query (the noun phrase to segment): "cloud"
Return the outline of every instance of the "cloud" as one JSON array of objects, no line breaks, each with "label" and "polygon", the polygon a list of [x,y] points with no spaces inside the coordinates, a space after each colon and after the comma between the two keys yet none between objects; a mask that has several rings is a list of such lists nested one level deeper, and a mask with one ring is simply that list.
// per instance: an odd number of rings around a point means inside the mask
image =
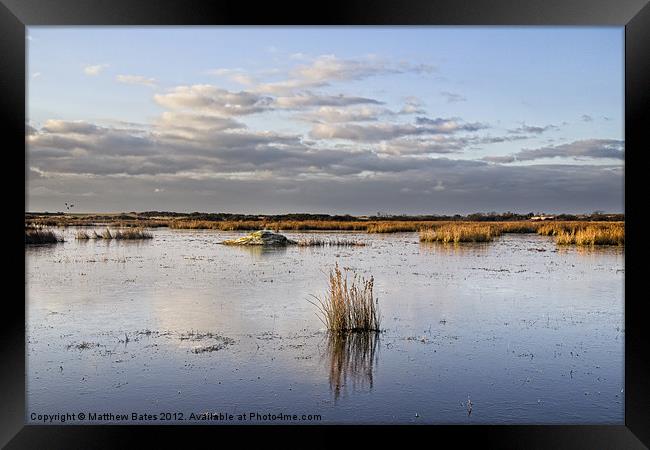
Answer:
[{"label": "cloud", "polygon": [[400,114],[426,114],[426,111],[422,107],[423,105],[420,99],[415,97],[411,96],[404,99],[406,100],[404,105],[400,111]]},{"label": "cloud", "polygon": [[[300,136],[250,130],[232,118],[202,114],[195,111],[172,110],[163,115],[149,128],[106,126],[80,121],[50,120],[39,129],[28,124],[29,205],[34,205],[66,195],[96,192],[95,206],[111,209],[152,209],[150,196],[164,191],[165,209],[202,209],[218,193],[223,209],[254,212],[267,211],[270,206],[282,210],[346,210],[359,214],[359,204],[375,210],[388,207],[423,212],[430,211],[432,200],[436,205],[435,212],[460,212],[458,205],[471,210],[526,208],[552,206],[548,210],[580,204],[589,209],[616,207],[622,195],[623,174],[620,166],[556,165],[509,166],[473,160],[457,160],[427,155],[456,153],[468,146],[502,139],[520,139],[520,136],[467,136],[444,133],[427,137],[418,135],[389,140],[367,148],[323,146],[304,142]],[[594,142],[553,147],[573,154],[592,155]],[[611,146],[621,145],[620,141],[608,141]]]},{"label": "cloud", "polygon": [[110,66],[107,64],[97,64],[95,65],[91,65],[85,66],[83,70],[86,75],[91,76],[97,76],[106,68]]},{"label": "cloud", "polygon": [[154,95],[154,99],[159,105],[173,110],[184,109],[192,109],[204,111],[226,116],[248,115],[270,110],[273,102],[272,98],[255,93],[243,91],[233,92],[210,85],[177,86],[167,93]]},{"label": "cloud", "polygon": [[525,149],[509,156],[490,156],[483,158],[485,161],[505,163],[509,163],[517,161],[529,161],[547,158],[600,159],[611,159],[624,160],[624,141],[607,139],[588,139],[586,140],[580,140],[565,144],[543,147],[535,149]]},{"label": "cloud", "polygon": [[459,131],[477,131],[483,129],[490,128],[487,124],[475,122],[473,123],[466,123],[458,118],[440,118],[432,119],[424,117],[416,117],[416,124],[425,126],[437,133],[451,133]]},{"label": "cloud", "polygon": [[322,55],[307,64],[300,65],[289,71],[288,78],[280,81],[261,84],[256,89],[264,93],[280,94],[295,91],[327,86],[334,82],[349,81],[356,81],[375,76],[405,73],[431,73],[437,71],[434,66],[426,64],[393,63],[375,58],[349,59],[341,59],[333,55]]},{"label": "cloud", "polygon": [[459,102],[467,101],[466,97],[463,96],[459,94],[450,92],[448,91],[443,91],[439,94],[444,97],[445,97],[448,103],[452,103]]},{"label": "cloud", "polygon": [[314,94],[309,92],[289,96],[281,97],[277,97],[273,103],[273,106],[284,109],[297,109],[313,107],[328,106],[346,106],[364,104],[372,104],[379,105],[384,103],[374,99],[362,97],[339,95],[322,95]]},{"label": "cloud", "polygon": [[457,118],[446,119],[442,118],[431,119],[417,116],[415,124],[407,124],[385,123],[359,125],[350,123],[334,124],[320,123],[313,126],[309,134],[312,139],[339,139],[363,142],[375,142],[395,139],[408,136],[413,136],[437,134],[450,134],[462,131],[475,131],[487,128],[487,125],[476,123],[466,123]]},{"label": "cloud", "polygon": [[[527,139],[527,136],[479,136],[473,135],[451,136],[446,134],[428,136],[421,138],[413,138],[409,137],[381,142],[378,146],[374,148],[377,152],[398,155],[448,154],[453,153],[461,153],[472,147],[505,142],[523,139]],[[484,160],[491,161],[489,158]]]},{"label": "cloud", "polygon": [[310,122],[325,123],[338,123],[355,122],[376,121],[385,116],[394,116],[395,113],[386,108],[371,106],[365,106],[349,108],[345,108],[326,106],[322,106],[316,110],[309,112],[296,115],[296,118]]},{"label": "cloud", "polygon": [[448,136],[437,135],[429,137],[425,139],[402,138],[380,142],[375,149],[379,153],[395,155],[411,155],[434,154],[440,154],[459,153],[466,149],[468,143],[468,139],[462,138],[452,138]]},{"label": "cloud", "polygon": [[497,163],[511,163],[516,161],[515,157],[511,155],[509,156],[486,156],[482,158],[483,161]]},{"label": "cloud", "polygon": [[547,131],[552,130],[559,129],[556,125],[551,124],[543,126],[529,126],[524,124],[518,128],[508,130],[509,133],[518,134],[526,133],[541,134]]},{"label": "cloud", "polygon": [[247,73],[242,69],[231,69],[223,68],[221,69],[215,69],[207,71],[208,74],[225,77],[236,83],[248,86],[255,84],[256,80],[253,76]]},{"label": "cloud", "polygon": [[[229,90],[213,84],[184,85],[153,93],[154,102],[165,110],[149,124],[102,121],[47,120],[42,126],[26,125],[27,158],[30,170],[28,194],[30,206],[63,196],[93,194],[94,206],[111,209],[185,209],[204,210],[218,198],[220,209],[268,213],[268,207],[283,210],[348,210],[359,214],[361,206],[374,211],[393,207],[428,212],[435,205],[435,212],[461,212],[458,205],[471,210],[495,209],[547,205],[563,209],[566,204],[580,204],[589,209],[601,209],[621,203],[623,141],[594,139],[519,151],[507,156],[485,156],[469,152],[492,144],[503,154],[500,144],[533,138],[557,126],[522,126],[501,135],[488,135],[488,123],[467,121],[460,117],[428,117],[420,97],[402,97],[402,109],[391,109],[379,99],[349,89],[336,96],[335,83],[356,81],[371,77],[403,73],[431,73],[436,69],[430,66],[387,61],[372,57],[353,60],[324,56],[312,59],[300,54],[297,66],[287,72],[255,72],[255,77],[240,69],[214,69],[211,73],[243,85],[241,90]],[[120,74],[118,81],[154,87],[155,79]],[[537,160],[554,157],[587,159],[579,164],[540,164]],[[442,91],[448,101],[461,101],[454,93]],[[279,81],[259,83],[258,78],[267,76]],[[285,118],[294,119],[291,127],[285,127]],[[598,205],[587,206],[599,194]],[[528,165],[508,164],[519,161],[530,161]],[[601,158],[595,166],[588,161]],[[273,132],[259,129],[267,125]]]},{"label": "cloud", "polygon": [[593,117],[589,115],[585,114],[584,113],[581,117],[581,120],[585,122],[591,122],[593,121]]},{"label": "cloud", "polygon": [[132,84],[145,86],[150,87],[155,87],[157,83],[156,79],[137,75],[121,75],[116,75],[116,80],[121,83],[128,84]]}]

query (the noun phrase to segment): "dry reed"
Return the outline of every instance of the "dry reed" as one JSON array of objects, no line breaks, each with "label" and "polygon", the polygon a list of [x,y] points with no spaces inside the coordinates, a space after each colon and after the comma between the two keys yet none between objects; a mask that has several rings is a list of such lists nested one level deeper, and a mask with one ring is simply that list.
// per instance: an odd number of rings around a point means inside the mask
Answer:
[{"label": "dry reed", "polygon": [[25,228],[25,244],[30,245],[47,244],[63,242],[65,240],[59,236],[51,230],[36,228]]},{"label": "dry reed", "polygon": [[556,236],[556,243],[559,245],[572,245],[585,246],[604,245],[623,246],[625,238],[624,227],[607,227],[590,226],[572,231],[560,231]]},{"label": "dry reed", "polygon": [[76,234],[76,239],[80,240],[99,239],[104,239],[109,240],[113,239],[120,240],[129,240],[152,239],[153,235],[150,233],[139,228],[133,228],[125,230],[114,230],[111,232],[107,227],[100,235],[93,229],[92,234],[85,231],[78,231]]},{"label": "dry reed", "polygon": [[312,237],[312,238],[303,239],[299,239],[297,242],[298,246],[306,247],[315,246],[340,246],[344,247],[361,246],[366,246],[365,242],[360,240],[342,239],[344,238],[332,239],[324,239],[316,238]]},{"label": "dry reed", "polygon": [[420,242],[426,242],[458,243],[461,242],[490,242],[501,233],[499,227],[487,224],[475,224],[461,223],[459,224],[446,224],[434,229],[434,228],[425,229],[420,231]]},{"label": "dry reed", "polygon": [[374,279],[371,275],[369,281],[354,274],[350,284],[346,273],[344,277],[337,263],[329,275],[329,290],[323,299],[313,296],[318,303],[312,302],[319,310],[319,317],[331,333],[380,331],[380,314],[377,308],[377,302],[373,296]]}]

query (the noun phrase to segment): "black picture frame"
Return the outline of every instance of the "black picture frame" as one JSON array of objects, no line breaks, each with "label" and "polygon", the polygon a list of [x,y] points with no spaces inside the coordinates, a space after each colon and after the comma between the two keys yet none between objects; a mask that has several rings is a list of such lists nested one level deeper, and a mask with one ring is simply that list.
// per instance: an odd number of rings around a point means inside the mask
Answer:
[{"label": "black picture frame", "polygon": [[[332,430],[344,433],[346,446],[357,440],[368,445],[370,438],[418,433],[427,442],[436,443],[444,437],[463,445],[470,443],[491,448],[644,448],[650,444],[650,434],[648,350],[643,345],[645,295],[634,295],[645,267],[640,261],[645,248],[641,236],[641,209],[633,197],[643,195],[642,175],[645,131],[650,119],[650,5],[647,0],[453,0],[396,2],[388,0],[291,4],[272,2],[256,5],[233,1],[165,0],[132,1],[123,0],[0,0],[0,114],[6,130],[3,141],[6,172],[18,174],[16,178],[4,176],[6,200],[11,200],[10,226],[16,233],[14,245],[4,261],[18,270],[24,258],[24,249],[19,237],[24,224],[25,198],[13,193],[25,173],[11,168],[19,166],[21,149],[25,150],[25,26],[36,25],[546,25],[612,25],[625,27],[625,212],[626,216],[625,333],[625,426],[408,426],[372,427],[348,426],[246,427],[172,426],[47,426],[25,425],[25,304],[20,301],[20,292],[24,293],[24,281],[16,294],[5,294],[1,332],[2,358],[0,443],[8,448],[90,448],[131,446],[134,438],[146,438],[148,446],[176,441],[184,445],[204,439],[216,446],[225,445],[224,433],[237,433],[240,446],[261,431],[271,439],[284,439],[284,433],[291,433],[292,441],[312,446],[321,443]],[[18,275],[11,278],[13,284],[21,283]]]}]

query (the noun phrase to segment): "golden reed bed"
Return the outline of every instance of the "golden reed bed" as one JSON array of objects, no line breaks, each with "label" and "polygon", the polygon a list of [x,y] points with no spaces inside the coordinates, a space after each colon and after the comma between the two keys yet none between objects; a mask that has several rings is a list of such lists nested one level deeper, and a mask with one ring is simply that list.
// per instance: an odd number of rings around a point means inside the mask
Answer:
[{"label": "golden reed bed", "polygon": [[420,242],[439,242],[448,243],[471,242],[489,242],[504,233],[535,233],[545,236],[554,236],[557,245],[570,245],[589,246],[598,245],[623,246],[625,241],[625,228],[623,222],[556,222],[552,223],[507,222],[503,223],[468,223],[446,224],[420,230]]},{"label": "golden reed bed", "polygon": [[502,233],[498,226],[490,224],[447,224],[441,226],[420,231],[420,242],[427,242],[457,243],[461,242],[489,242]]},{"label": "golden reed bed", "polygon": [[195,220],[180,218],[163,218],[126,220],[120,217],[110,220],[105,217],[97,218],[90,216],[64,216],[62,217],[39,217],[27,219],[25,224],[30,227],[59,226],[111,226],[117,228],[132,228],[139,229],[157,227],[168,227],[174,229],[208,229],[224,231],[251,231],[267,229],[277,231],[352,231],[374,233],[419,232],[421,242],[489,242],[503,233],[536,233],[546,236],[553,236],[559,245],[624,245],[624,222],[568,221],[537,222],[531,221],[503,221],[499,222],[477,221],[461,221],[367,220],[340,221],[334,220],[289,220],[275,221],[266,219],[254,220]]}]

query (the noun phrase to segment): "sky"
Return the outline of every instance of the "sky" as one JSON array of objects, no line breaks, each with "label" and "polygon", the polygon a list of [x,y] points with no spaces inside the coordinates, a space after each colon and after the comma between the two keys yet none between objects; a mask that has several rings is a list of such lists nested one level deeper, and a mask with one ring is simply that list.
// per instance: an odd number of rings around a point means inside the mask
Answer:
[{"label": "sky", "polygon": [[76,212],[191,211],[272,214],[295,212],[342,214],[461,214],[496,211],[559,213],[624,212],[624,27],[432,27],[27,27],[26,211],[61,211],[71,202]]}]

